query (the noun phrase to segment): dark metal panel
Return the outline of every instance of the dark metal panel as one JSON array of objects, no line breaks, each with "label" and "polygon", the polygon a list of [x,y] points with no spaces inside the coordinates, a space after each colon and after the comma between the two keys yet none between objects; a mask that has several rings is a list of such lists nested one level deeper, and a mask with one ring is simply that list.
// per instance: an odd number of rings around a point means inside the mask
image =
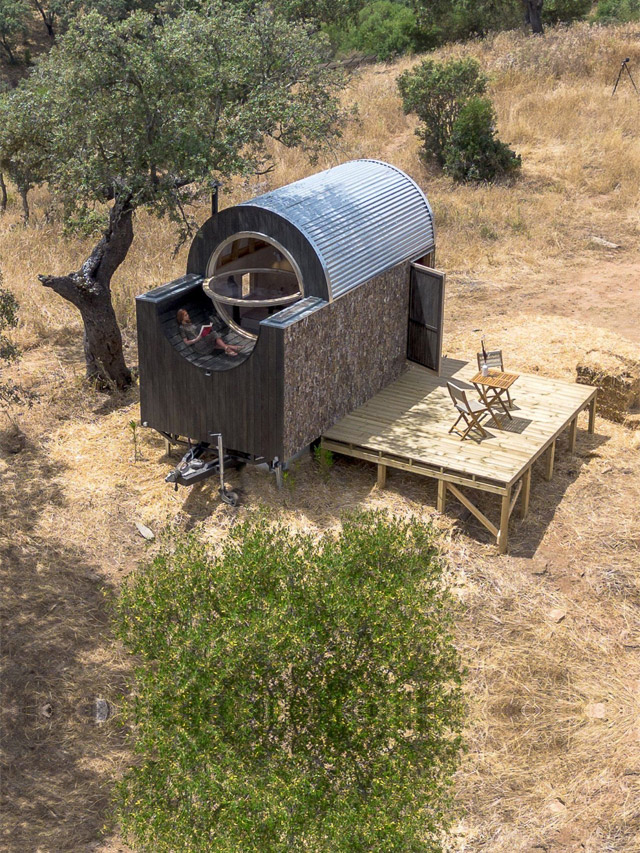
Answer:
[{"label": "dark metal panel", "polygon": [[407,358],[439,373],[441,361],[444,309],[445,274],[418,264],[411,264],[411,270],[407,345]]}]

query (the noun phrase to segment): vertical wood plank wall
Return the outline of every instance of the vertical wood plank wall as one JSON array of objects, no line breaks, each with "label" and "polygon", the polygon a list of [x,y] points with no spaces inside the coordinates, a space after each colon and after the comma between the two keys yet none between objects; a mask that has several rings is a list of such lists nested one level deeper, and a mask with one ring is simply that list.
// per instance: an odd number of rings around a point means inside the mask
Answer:
[{"label": "vertical wood plank wall", "polygon": [[302,319],[280,328],[263,323],[255,348],[246,361],[226,370],[209,372],[181,356],[164,332],[161,317],[200,296],[200,277],[189,276],[137,299],[139,358],[141,393],[141,420],[157,430],[187,436],[196,441],[208,441],[210,432],[222,432],[226,448],[260,457],[287,459],[319,436],[327,428],[367,400],[400,375],[405,366],[409,280],[409,263],[402,264],[358,287],[332,303],[324,303]]}]

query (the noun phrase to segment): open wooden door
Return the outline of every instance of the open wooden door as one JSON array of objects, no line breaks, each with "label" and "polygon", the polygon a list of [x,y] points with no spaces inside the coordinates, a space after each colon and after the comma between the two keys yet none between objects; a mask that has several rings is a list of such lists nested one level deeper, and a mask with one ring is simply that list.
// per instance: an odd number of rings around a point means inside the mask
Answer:
[{"label": "open wooden door", "polygon": [[444,308],[445,274],[414,262],[411,266],[407,350],[407,358],[411,361],[415,362],[439,373],[441,360]]}]

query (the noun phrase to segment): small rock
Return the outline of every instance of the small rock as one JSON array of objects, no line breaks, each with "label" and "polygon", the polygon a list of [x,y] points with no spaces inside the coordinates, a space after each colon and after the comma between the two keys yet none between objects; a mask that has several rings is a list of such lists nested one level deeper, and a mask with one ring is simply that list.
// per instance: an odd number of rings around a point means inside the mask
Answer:
[{"label": "small rock", "polygon": [[619,249],[622,247],[618,244],[616,244],[600,237],[591,235],[590,240],[594,244],[610,249]]},{"label": "small rock", "polygon": [[567,812],[566,806],[563,800],[559,798],[555,798],[548,804],[548,809],[551,813],[556,814],[563,814]]},{"label": "small rock", "polygon": [[96,722],[105,722],[109,718],[111,710],[109,703],[105,699],[98,698],[95,702],[95,711],[94,715]]},{"label": "small rock", "polygon": [[136,521],[135,525],[138,531],[142,537],[149,541],[154,540],[155,536],[151,529],[145,525],[141,523]]},{"label": "small rock", "polygon": [[548,618],[552,621],[558,623],[564,619],[566,615],[566,610],[559,608],[555,608],[548,612]]},{"label": "small rock", "polygon": [[548,561],[541,559],[534,559],[530,570],[532,575],[542,576],[547,572],[548,568]]},{"label": "small rock", "polygon": [[591,703],[587,708],[587,714],[590,718],[595,719],[607,719],[607,709],[605,703]]}]

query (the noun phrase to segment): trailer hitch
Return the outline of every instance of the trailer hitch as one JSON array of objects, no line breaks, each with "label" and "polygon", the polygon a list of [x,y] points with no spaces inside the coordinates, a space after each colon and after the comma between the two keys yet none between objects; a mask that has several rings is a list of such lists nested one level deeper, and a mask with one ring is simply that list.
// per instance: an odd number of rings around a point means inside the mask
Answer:
[{"label": "trailer hitch", "polygon": [[217,438],[217,457],[207,462],[202,458],[210,449],[210,442],[200,442],[185,453],[180,462],[165,478],[165,482],[173,483],[176,492],[179,485],[190,486],[219,473],[220,479],[219,495],[222,501],[231,506],[238,506],[238,496],[236,492],[227,490],[224,481],[225,461],[228,465],[236,460],[230,456],[225,457],[221,434],[212,433],[211,438]]}]

